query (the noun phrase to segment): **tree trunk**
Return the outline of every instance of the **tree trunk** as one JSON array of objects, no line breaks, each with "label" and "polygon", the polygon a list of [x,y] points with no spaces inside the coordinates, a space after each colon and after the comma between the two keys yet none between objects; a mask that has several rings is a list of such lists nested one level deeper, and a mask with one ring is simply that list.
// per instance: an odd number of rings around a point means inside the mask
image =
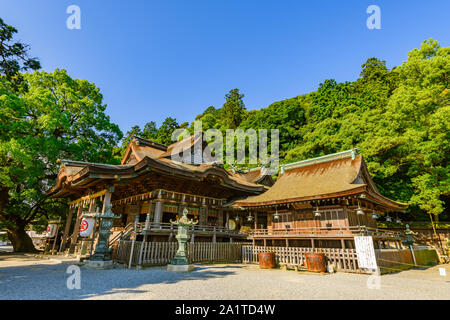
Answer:
[{"label": "tree trunk", "polygon": [[19,225],[17,229],[7,229],[7,233],[10,240],[13,246],[13,251],[16,252],[38,252],[38,251],[34,246],[32,240],[26,232],[24,227],[19,227]]}]

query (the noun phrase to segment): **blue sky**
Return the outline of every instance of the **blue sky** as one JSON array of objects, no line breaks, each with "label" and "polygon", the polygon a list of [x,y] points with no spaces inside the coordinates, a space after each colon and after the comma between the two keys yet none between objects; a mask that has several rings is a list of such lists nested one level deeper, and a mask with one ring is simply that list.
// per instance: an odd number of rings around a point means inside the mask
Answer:
[{"label": "blue sky", "polygon": [[[0,17],[20,31],[17,38],[31,46],[33,56],[39,57],[44,70],[53,71],[56,67],[67,69],[72,77],[87,79],[101,88],[109,117],[125,132],[136,124],[142,126],[149,121],[155,121],[159,126],[166,116],[175,117],[179,123],[190,121],[210,105],[220,107],[224,102],[224,96],[231,88],[239,88],[245,95],[244,101],[248,109],[259,109],[277,101],[315,90],[320,82],[332,77],[338,81],[355,80],[365,60],[373,56],[387,61],[389,67],[401,64],[406,58],[408,51],[419,46],[422,41],[431,37],[439,41],[442,46],[448,46],[450,37],[450,1],[377,1],[352,0],[341,1],[193,0],[135,1],[99,0],[0,0]],[[81,8],[81,30],[69,30],[66,26],[66,8],[73,3]],[[381,30],[369,30],[366,26],[366,8],[373,3],[381,8]]]}]

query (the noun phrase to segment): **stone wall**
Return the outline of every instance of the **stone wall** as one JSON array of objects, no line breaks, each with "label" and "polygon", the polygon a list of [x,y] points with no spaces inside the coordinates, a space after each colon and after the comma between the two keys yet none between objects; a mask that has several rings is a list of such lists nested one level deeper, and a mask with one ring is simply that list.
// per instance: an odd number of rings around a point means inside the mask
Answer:
[{"label": "stone wall", "polygon": [[[380,268],[382,273],[386,273],[399,271],[412,268],[414,267],[414,261],[410,249],[376,249],[375,251],[377,259],[377,263]],[[432,248],[419,248],[414,249],[416,260],[418,267],[422,267],[431,266],[439,263],[439,258],[436,249]]]}]

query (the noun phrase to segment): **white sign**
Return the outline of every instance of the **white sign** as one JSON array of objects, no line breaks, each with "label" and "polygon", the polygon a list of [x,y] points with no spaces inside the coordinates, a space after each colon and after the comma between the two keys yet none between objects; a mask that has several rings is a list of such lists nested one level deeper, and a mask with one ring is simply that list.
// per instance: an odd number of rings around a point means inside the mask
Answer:
[{"label": "white sign", "polygon": [[368,269],[372,269],[377,270],[377,264],[375,252],[373,244],[373,240],[371,236],[355,236],[354,238],[359,268]]},{"label": "white sign", "polygon": [[83,218],[80,225],[80,236],[83,237],[89,237],[91,234],[93,230],[93,227],[95,223],[95,219],[93,218]]},{"label": "white sign", "polygon": [[49,224],[47,227],[45,235],[47,238],[51,238],[55,237],[56,234],[57,224]]}]

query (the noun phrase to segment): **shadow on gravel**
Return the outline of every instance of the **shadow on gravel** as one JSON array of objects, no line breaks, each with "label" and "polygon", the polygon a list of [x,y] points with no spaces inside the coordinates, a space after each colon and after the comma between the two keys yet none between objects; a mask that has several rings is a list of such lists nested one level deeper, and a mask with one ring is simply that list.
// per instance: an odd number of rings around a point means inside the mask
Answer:
[{"label": "shadow on gravel", "polygon": [[[151,289],[147,290],[138,289],[141,285],[174,284],[182,281],[197,280],[207,280],[213,278],[221,278],[234,275],[236,273],[230,269],[243,268],[238,265],[195,265],[194,271],[187,273],[178,273],[168,272],[165,267],[154,267],[141,270],[118,268],[107,270],[94,270],[81,267],[81,289],[67,289],[67,279],[73,275],[66,272],[71,263],[65,262],[56,264],[37,264],[22,266],[9,266],[3,267],[0,262],[0,300],[18,299],[22,300],[47,299],[53,300],[68,299],[83,299],[95,296],[107,299],[109,295],[119,293],[149,293],[148,298],[152,298]],[[164,296],[154,294],[156,299],[164,299]]]}]

